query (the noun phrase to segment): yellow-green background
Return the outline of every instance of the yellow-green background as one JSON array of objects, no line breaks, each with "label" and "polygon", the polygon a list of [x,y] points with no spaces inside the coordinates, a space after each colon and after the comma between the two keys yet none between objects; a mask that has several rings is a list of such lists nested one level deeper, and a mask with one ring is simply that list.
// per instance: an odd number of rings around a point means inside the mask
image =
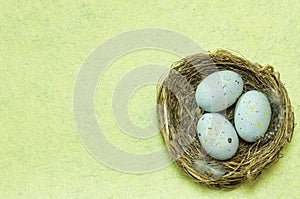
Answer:
[{"label": "yellow-green background", "polygon": [[[299,127],[296,127],[292,143],[284,149],[284,157],[264,173],[255,185],[245,184],[230,192],[212,190],[191,181],[179,172],[174,164],[158,171],[146,174],[132,174],[113,170],[96,161],[86,150],[79,138],[72,115],[72,99],[74,83],[81,66],[88,54],[102,42],[124,31],[147,27],[159,27],[179,32],[198,42],[205,50],[213,50],[220,47],[236,50],[250,60],[265,64],[273,65],[279,71],[289,93],[295,112],[295,117],[299,119],[300,107],[299,98],[300,74],[300,6],[299,1],[242,1],[238,0],[232,1],[171,1],[55,1],[0,0],[0,7],[0,198],[159,198],[239,198],[243,197],[256,198],[300,198],[300,158],[300,145]],[[165,52],[151,50],[144,50],[127,55],[117,60],[105,74],[95,94],[96,102],[103,99],[104,103],[96,103],[97,119],[103,123],[104,131],[109,139],[118,147],[131,152],[150,152],[163,146],[162,138],[158,135],[148,140],[136,140],[122,134],[114,122],[110,108],[112,91],[119,80],[125,73],[140,65],[150,63],[169,64],[179,58]],[[155,89],[153,85],[138,90],[129,103],[130,115],[139,126],[145,126],[150,122],[148,111],[155,101]]]}]

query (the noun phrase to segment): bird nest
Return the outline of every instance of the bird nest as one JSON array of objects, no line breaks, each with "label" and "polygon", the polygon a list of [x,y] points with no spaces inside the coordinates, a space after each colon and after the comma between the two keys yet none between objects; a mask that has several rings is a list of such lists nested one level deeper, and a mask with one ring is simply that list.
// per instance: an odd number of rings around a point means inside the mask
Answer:
[{"label": "bird nest", "polygon": [[[181,170],[198,182],[206,184],[210,187],[222,189],[233,189],[245,181],[254,182],[261,173],[265,169],[282,157],[282,149],[292,138],[294,127],[294,116],[289,98],[286,90],[283,84],[280,80],[280,74],[274,71],[272,66],[263,66],[256,63],[254,64],[244,58],[234,54],[226,50],[220,49],[213,53],[210,52],[197,54],[184,58],[173,64],[167,76],[159,86],[157,100],[157,107],[158,119],[163,137],[171,158],[175,161]],[[272,111],[271,121],[266,134],[255,142],[251,143],[246,142],[241,139],[239,145],[237,153],[230,159],[225,161],[217,160],[209,156],[202,147],[197,137],[197,123],[199,118],[206,112],[197,106],[195,95],[195,91],[198,84],[211,73],[223,70],[231,70],[241,75],[244,82],[243,93],[252,90],[257,90],[265,94],[269,99]],[[233,125],[233,120],[235,104],[221,112]]]}]

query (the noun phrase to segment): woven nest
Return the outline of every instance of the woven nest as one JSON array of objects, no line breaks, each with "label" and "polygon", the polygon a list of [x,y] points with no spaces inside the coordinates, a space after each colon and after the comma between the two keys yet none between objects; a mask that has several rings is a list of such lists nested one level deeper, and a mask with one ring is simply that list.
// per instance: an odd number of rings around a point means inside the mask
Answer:
[{"label": "woven nest", "polygon": [[[226,50],[220,49],[213,53],[209,52],[189,56],[173,64],[171,69],[168,75],[160,85],[158,91],[157,104],[158,118],[164,140],[171,157],[177,164],[179,168],[198,182],[207,184],[210,187],[225,189],[233,189],[239,185],[244,181],[254,182],[261,173],[265,169],[282,157],[282,149],[286,143],[291,141],[294,128],[294,116],[287,92],[283,84],[280,80],[280,74],[274,71],[272,66],[262,66],[256,63],[254,64],[247,60]],[[263,92],[269,99],[272,111],[271,122],[266,135],[253,143],[247,143],[241,139],[237,153],[231,159],[224,161],[217,160],[209,156],[202,147],[197,137],[197,123],[199,119],[205,112],[197,105],[195,97],[195,91],[197,86],[205,77],[214,72],[224,70],[230,70],[234,71],[242,76],[244,83],[243,93],[250,90],[257,90]],[[222,113],[233,125],[233,116],[235,104]]]}]

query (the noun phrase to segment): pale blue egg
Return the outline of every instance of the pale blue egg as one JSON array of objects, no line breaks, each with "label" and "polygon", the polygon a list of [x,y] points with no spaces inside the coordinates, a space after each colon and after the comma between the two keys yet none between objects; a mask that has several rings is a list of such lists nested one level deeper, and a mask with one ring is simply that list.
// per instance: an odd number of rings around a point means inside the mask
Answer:
[{"label": "pale blue egg", "polygon": [[229,159],[234,156],[237,151],[239,144],[239,140],[236,132],[233,126],[223,115],[216,113],[205,113],[199,120],[197,126],[198,137],[201,144],[204,150],[211,156],[216,159],[220,160],[224,160]]},{"label": "pale blue egg", "polygon": [[237,132],[241,138],[248,142],[254,142],[258,139],[265,134],[269,126],[271,118],[271,107],[268,99],[265,94],[255,90],[251,90],[253,91],[249,91],[242,95],[238,101],[235,109],[234,118],[235,127]]},{"label": "pale blue egg", "polygon": [[242,93],[243,89],[243,82],[242,77],[238,74],[234,72],[229,70],[224,70],[226,71],[221,71],[213,73],[206,77],[197,87],[195,96],[198,106],[204,110],[210,112],[218,112],[224,110],[230,106],[235,103],[238,98]]}]

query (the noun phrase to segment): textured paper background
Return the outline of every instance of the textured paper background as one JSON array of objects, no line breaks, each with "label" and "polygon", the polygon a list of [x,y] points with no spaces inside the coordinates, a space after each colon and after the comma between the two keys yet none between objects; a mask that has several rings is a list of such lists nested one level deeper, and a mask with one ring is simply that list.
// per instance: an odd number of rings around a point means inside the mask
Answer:
[{"label": "textured paper background", "polygon": [[[300,170],[300,145],[299,126],[296,127],[292,143],[284,149],[284,157],[261,175],[257,183],[253,185],[247,183],[230,192],[212,190],[193,182],[179,172],[174,164],[156,172],[145,174],[131,174],[113,170],[96,161],[86,150],[79,139],[72,114],[72,99],[74,83],[81,65],[91,50],[107,39],[121,32],[138,28],[159,27],[179,32],[200,43],[205,50],[213,50],[220,47],[236,50],[250,60],[275,66],[287,88],[294,108],[296,120],[300,115],[299,89],[300,81],[300,33],[300,5],[298,1],[190,1],[186,4],[179,1],[28,1],[9,1],[1,0],[0,5],[0,171],[0,198],[142,198],[247,198],[299,198]],[[103,77],[95,95],[97,99],[105,99],[105,103],[96,105],[96,112],[111,141],[117,146],[131,152],[148,152],[161,147],[163,143],[159,135],[145,141],[137,141],[120,133],[112,117],[109,105],[112,91],[119,78],[129,70],[141,64],[156,63],[168,65],[179,58],[162,51],[146,50],[132,53],[123,57],[111,66]],[[155,87],[150,85],[137,91],[130,102],[130,114],[135,122],[142,127],[149,122],[148,111],[155,101]]]}]

